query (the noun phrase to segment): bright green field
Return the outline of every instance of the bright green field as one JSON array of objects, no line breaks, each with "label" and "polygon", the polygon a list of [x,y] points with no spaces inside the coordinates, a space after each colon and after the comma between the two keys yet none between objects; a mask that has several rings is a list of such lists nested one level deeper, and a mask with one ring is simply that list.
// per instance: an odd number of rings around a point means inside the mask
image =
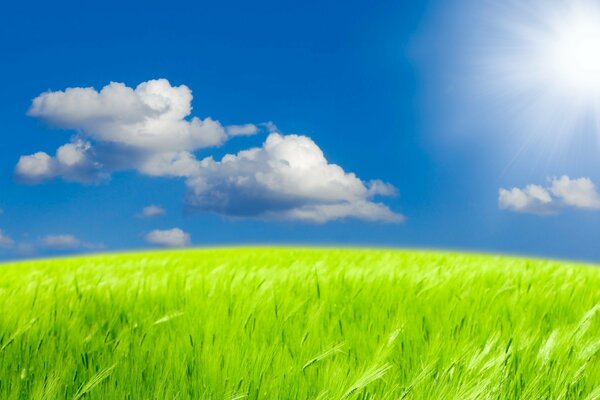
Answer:
[{"label": "bright green field", "polygon": [[600,399],[600,269],[572,264],[485,256],[376,250],[266,249],[223,249],[98,256],[0,265],[0,399],[105,399],[315,399]]}]

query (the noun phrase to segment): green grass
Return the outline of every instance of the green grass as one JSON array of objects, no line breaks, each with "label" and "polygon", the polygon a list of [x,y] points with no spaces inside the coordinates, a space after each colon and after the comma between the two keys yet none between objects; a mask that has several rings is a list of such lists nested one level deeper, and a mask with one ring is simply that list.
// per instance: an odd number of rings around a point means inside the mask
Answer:
[{"label": "green grass", "polygon": [[283,249],[224,249],[95,256],[0,265],[0,399],[278,399],[588,399],[600,399],[600,269],[573,264],[488,256],[373,250]]}]

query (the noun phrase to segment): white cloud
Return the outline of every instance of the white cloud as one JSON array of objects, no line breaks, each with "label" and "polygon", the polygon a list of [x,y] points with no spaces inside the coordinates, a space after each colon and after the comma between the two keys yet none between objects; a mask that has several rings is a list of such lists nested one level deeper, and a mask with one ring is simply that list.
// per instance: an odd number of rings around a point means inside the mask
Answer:
[{"label": "white cloud", "polygon": [[39,243],[42,247],[52,250],[72,250],[84,248],[87,249],[96,249],[101,248],[104,246],[85,242],[81,240],[75,236],[70,234],[57,234],[55,235],[48,235],[40,238]]},{"label": "white cloud", "polygon": [[224,142],[226,138],[225,129],[217,122],[209,118],[202,120],[196,117],[185,119],[191,114],[192,91],[185,85],[172,86],[165,78],[141,83],[134,89],[120,83],[112,82],[97,92],[94,88],[69,88],[64,91],[48,92],[42,94],[34,99],[28,114],[41,119],[60,128],[77,130],[98,141],[115,143],[121,145],[159,151],[167,150],[172,151],[191,150],[199,148],[218,145]]},{"label": "white cloud", "polygon": [[499,208],[524,213],[547,214],[552,212],[552,204],[553,200],[549,192],[544,188],[538,185],[528,185],[523,189],[517,188],[513,188],[509,190],[505,189],[499,189]]},{"label": "white cloud", "polygon": [[52,158],[47,154],[43,152],[38,152],[34,154],[25,156],[21,156],[16,167],[16,174],[26,180],[38,181],[52,177],[55,175],[53,165],[54,164]]},{"label": "white cloud", "polygon": [[0,229],[0,250],[2,249],[9,250],[14,253],[24,255],[31,255],[37,253],[39,249],[54,250],[79,250],[83,249],[90,250],[95,250],[104,248],[104,245],[91,243],[83,241],[73,235],[67,234],[60,234],[43,236],[35,242],[17,242]]},{"label": "white cloud", "polygon": [[593,182],[588,178],[571,179],[566,176],[561,176],[563,177],[553,179],[550,186],[550,191],[566,205],[583,209],[600,210],[600,196]]},{"label": "white cloud", "polygon": [[155,205],[151,205],[144,207],[142,210],[141,216],[143,217],[150,218],[155,217],[162,216],[166,214],[166,212],[162,207]]},{"label": "white cloud", "polygon": [[[134,88],[113,82],[98,91],[93,88],[69,88],[63,91],[46,92],[34,99],[27,114],[58,128],[74,130],[79,133],[70,142],[60,147],[53,156],[43,152],[22,156],[15,169],[16,176],[22,181],[34,183],[59,177],[66,180],[88,183],[106,179],[115,171],[133,169],[145,174],[156,176],[186,176],[192,172],[195,158],[191,152],[203,148],[221,145],[229,137],[226,128],[211,118],[190,117],[192,96],[190,89],[185,85],[173,86],[165,79],[145,81]],[[249,134],[253,124],[230,127],[233,134]]]},{"label": "white cloud", "polygon": [[[173,86],[165,79],[146,81],[133,88],[113,82],[98,91],[92,88],[76,88],[44,93],[34,99],[28,113],[58,128],[74,130],[78,133],[67,143],[57,149],[53,155],[43,152],[21,156],[15,169],[16,179],[33,184],[55,178],[84,183],[93,183],[109,179],[113,172],[135,170],[146,176],[185,178],[188,188],[187,205],[193,209],[215,212],[226,216],[271,219],[285,219],[324,222],[335,219],[354,218],[371,221],[402,222],[403,216],[392,211],[385,205],[372,199],[377,196],[393,196],[398,192],[392,185],[376,180],[365,182],[352,173],[347,173],[339,166],[328,162],[320,148],[309,137],[298,135],[281,135],[272,122],[224,126],[210,118],[190,117],[192,94],[187,85]],[[265,130],[269,135],[262,147],[226,155],[218,162],[209,157],[198,161],[194,152],[199,149],[222,144],[230,137],[255,134]]]},{"label": "white cloud", "polygon": [[11,248],[14,246],[15,242],[12,238],[7,235],[4,231],[0,229],[0,248],[6,249]]},{"label": "white cloud", "polygon": [[81,241],[73,235],[67,234],[63,234],[59,235],[49,235],[44,237],[40,239],[41,246],[51,249],[75,249],[81,246]]},{"label": "white cloud", "polygon": [[561,207],[571,207],[580,209],[595,210],[600,210],[600,195],[592,181],[588,178],[571,179],[567,176],[561,176],[563,177],[550,179],[547,187],[543,187],[539,185],[529,185],[522,189],[518,188],[506,189],[501,188],[499,191],[499,208],[524,213],[531,213],[545,215],[552,214],[556,214]]},{"label": "white cloud", "polygon": [[174,229],[162,230],[154,230],[150,232],[145,236],[145,240],[149,243],[161,246],[168,247],[183,247],[188,246],[191,242],[191,238],[189,234],[178,228],[172,228]]},{"label": "white cloud", "polygon": [[140,161],[138,167],[138,171],[143,174],[151,176],[160,176],[183,177],[193,176],[199,170],[199,163],[195,156],[192,153],[183,151],[184,152],[166,152],[153,154]]},{"label": "white cloud", "polygon": [[21,156],[16,166],[15,173],[18,179],[24,182],[33,183],[38,183],[44,180],[51,179],[59,176],[68,181],[72,181],[86,183],[96,182],[108,178],[109,174],[103,171],[103,166],[100,162],[95,160],[95,155],[90,143],[79,138],[74,138],[72,142],[64,145],[58,148],[54,157],[52,157],[46,153],[40,152],[27,156]]},{"label": "white cloud", "polygon": [[226,131],[229,136],[245,136],[254,135],[258,133],[259,129],[256,125],[252,124],[245,124],[243,125],[230,125],[226,127]]},{"label": "white cloud", "polygon": [[56,160],[61,164],[65,166],[70,167],[84,163],[86,159],[86,153],[91,147],[89,142],[80,141],[76,141],[76,142],[63,145],[64,146],[59,147],[56,153]]},{"label": "white cloud", "polygon": [[334,204],[318,204],[298,207],[285,211],[273,213],[266,213],[264,217],[270,217],[278,219],[300,220],[317,223],[324,223],[333,220],[351,218],[374,222],[379,221],[397,223],[403,222],[405,218],[401,215],[393,212],[387,207],[381,204],[368,201],[359,201],[355,202],[345,202]]},{"label": "white cloud", "polygon": [[186,181],[189,188],[187,203],[191,208],[237,217],[253,217],[271,219],[287,219],[323,222],[336,219],[353,218],[374,221],[401,222],[404,217],[393,212],[385,205],[371,201],[372,196],[395,194],[395,188],[380,181],[365,183],[352,173],[347,173],[337,165],[328,163],[321,150],[311,139],[305,136],[271,133],[262,147],[242,151],[235,155],[229,154],[223,157],[221,161],[216,161],[209,157],[201,161],[199,171]]}]

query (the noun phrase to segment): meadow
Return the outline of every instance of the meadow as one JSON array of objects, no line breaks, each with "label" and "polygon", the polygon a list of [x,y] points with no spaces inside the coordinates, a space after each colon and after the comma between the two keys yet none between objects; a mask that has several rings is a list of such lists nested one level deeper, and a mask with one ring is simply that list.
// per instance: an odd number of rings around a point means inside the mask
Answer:
[{"label": "meadow", "polygon": [[512,399],[600,399],[600,268],[578,264],[494,256],[390,250],[271,248],[234,248],[115,254],[0,264],[0,399],[12,399]]}]

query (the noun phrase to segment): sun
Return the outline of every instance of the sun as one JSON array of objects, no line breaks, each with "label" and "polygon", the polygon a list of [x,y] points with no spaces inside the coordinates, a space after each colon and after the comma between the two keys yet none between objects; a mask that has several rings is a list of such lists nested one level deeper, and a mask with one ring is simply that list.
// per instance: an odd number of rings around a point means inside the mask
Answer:
[{"label": "sun", "polygon": [[590,136],[595,137],[596,146],[600,145],[600,0],[490,0],[485,2],[476,1],[473,20],[477,23],[463,30],[468,46],[461,55],[467,62],[465,71],[469,101],[477,101],[476,106],[488,106],[498,118],[498,125],[504,127],[503,137],[512,137],[521,149],[534,147],[549,161],[556,153],[567,150],[570,141],[589,140]]},{"label": "sun", "polygon": [[596,97],[600,95],[600,13],[597,8],[587,4],[579,3],[566,11],[563,15],[551,21],[546,39],[539,50],[541,54],[540,61],[549,71],[548,77],[552,80],[549,84],[560,85],[560,89],[579,96],[590,97]]}]

